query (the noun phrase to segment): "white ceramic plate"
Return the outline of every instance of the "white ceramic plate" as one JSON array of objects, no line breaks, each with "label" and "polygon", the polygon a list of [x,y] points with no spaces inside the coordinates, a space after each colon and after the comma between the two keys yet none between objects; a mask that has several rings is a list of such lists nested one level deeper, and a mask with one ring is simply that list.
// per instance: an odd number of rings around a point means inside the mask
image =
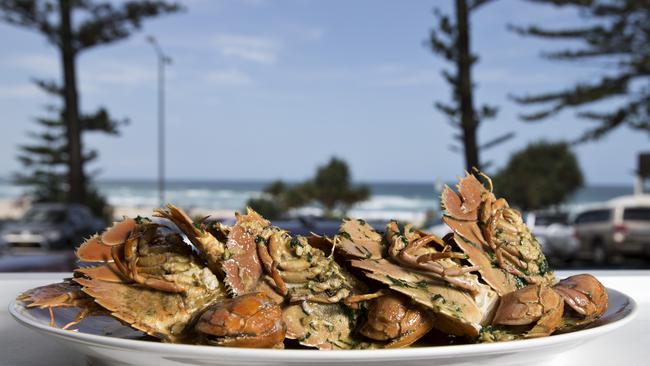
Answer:
[{"label": "white ceramic plate", "polygon": [[488,344],[476,344],[384,350],[363,350],[341,351],[239,349],[235,348],[170,344],[134,339],[140,335],[109,319],[102,321],[93,321],[91,326],[81,327],[79,331],[69,331],[49,326],[49,312],[27,309],[21,304],[12,301],[8,310],[18,322],[45,335],[57,338],[62,344],[87,355],[90,365],[154,365],[158,366],[177,365],[316,365],[348,364],[361,365],[485,365],[533,365],[547,362],[556,356],[594,338],[603,336],[631,321],[637,313],[637,306],[633,299],[615,290],[609,289],[609,308],[605,315],[582,330],[543,338]]}]

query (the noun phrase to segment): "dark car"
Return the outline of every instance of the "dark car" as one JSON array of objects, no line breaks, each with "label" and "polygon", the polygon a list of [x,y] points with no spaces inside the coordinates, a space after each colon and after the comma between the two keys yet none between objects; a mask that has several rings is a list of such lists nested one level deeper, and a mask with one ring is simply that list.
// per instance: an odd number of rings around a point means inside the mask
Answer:
[{"label": "dark car", "polygon": [[[293,235],[308,236],[314,234],[331,237],[337,234],[342,220],[313,216],[300,216],[296,217],[276,220],[272,220],[272,225],[279,227]],[[376,231],[383,231],[388,221],[386,220],[366,220]],[[231,219],[226,219],[222,220],[210,220],[214,222],[220,222],[226,225],[233,225],[235,222]]]},{"label": "dark car", "polygon": [[7,249],[29,247],[40,248],[48,250],[65,249],[78,245],[87,237],[100,230],[104,226],[102,221],[94,216],[86,206],[75,204],[47,203],[36,203],[18,221],[6,224],[0,231],[0,244],[3,249]]}]

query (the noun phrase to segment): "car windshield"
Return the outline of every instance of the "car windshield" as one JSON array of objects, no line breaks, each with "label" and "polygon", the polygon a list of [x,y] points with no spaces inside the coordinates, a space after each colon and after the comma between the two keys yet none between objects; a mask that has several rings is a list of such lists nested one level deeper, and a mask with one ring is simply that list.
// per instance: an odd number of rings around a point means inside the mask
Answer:
[{"label": "car windshield", "polygon": [[64,222],[66,217],[64,209],[56,208],[32,208],[26,212],[21,221],[25,223],[41,223],[56,224]]},{"label": "car windshield", "polygon": [[623,215],[623,219],[627,221],[650,221],[650,208],[644,207],[637,207],[633,208],[626,208]]},{"label": "car windshield", "polygon": [[564,213],[556,213],[554,214],[538,214],[535,219],[535,226],[548,226],[554,224],[568,224],[568,215]]},{"label": "car windshield", "polygon": [[604,222],[609,220],[611,216],[611,210],[607,209],[603,209],[599,210],[594,210],[585,212],[577,216],[575,222],[577,224],[589,223]]}]

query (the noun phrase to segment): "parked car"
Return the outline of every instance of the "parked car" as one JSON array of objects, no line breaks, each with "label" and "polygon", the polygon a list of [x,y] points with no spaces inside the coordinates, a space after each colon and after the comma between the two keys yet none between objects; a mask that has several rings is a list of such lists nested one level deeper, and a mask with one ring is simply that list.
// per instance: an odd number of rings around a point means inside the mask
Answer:
[{"label": "parked car", "polygon": [[[273,225],[283,228],[293,235],[298,235],[307,236],[312,233],[325,236],[331,237],[337,234],[341,223],[341,219],[333,219],[314,216],[302,216],[283,220],[276,220],[272,221]],[[384,220],[367,220],[368,224],[372,226],[376,230],[383,231],[388,221]]]},{"label": "parked car", "polygon": [[27,210],[21,219],[13,223],[6,224],[0,231],[0,245],[5,249],[24,247],[31,247],[48,249],[63,249],[72,247],[81,243],[83,239],[100,230],[104,227],[103,222],[94,216],[86,206],[75,204],[49,203],[37,203]]},{"label": "parked car", "polygon": [[540,244],[545,255],[562,260],[571,260],[577,256],[580,248],[580,244],[575,235],[575,231],[571,224],[568,212],[550,211],[536,211],[526,214],[526,223]]},{"label": "parked car", "polygon": [[650,195],[635,195],[633,196],[624,196],[613,199],[601,206],[589,209],[578,214],[575,219],[574,226],[580,245],[581,251],[590,256],[596,263],[606,263],[613,255],[644,255],[650,258]]}]

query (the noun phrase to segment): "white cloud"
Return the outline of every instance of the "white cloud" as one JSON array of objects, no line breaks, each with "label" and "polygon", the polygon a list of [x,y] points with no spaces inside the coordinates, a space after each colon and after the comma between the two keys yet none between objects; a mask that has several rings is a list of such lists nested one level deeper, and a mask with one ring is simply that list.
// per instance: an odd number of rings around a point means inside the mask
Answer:
[{"label": "white cloud", "polygon": [[107,84],[133,86],[153,82],[156,78],[156,67],[146,67],[115,62],[102,62],[95,64],[90,64],[87,68],[83,68],[80,78],[83,82],[87,82],[93,84]]},{"label": "white cloud", "polygon": [[10,85],[0,85],[0,97],[32,98],[45,95],[43,91],[41,90],[35,85],[31,83],[22,83],[24,84]]},{"label": "white cloud", "polygon": [[234,57],[253,62],[262,63],[274,63],[277,59],[277,55],[280,49],[280,43],[267,37],[229,34],[219,34],[213,37],[212,43],[223,56]]},{"label": "white cloud", "polygon": [[559,72],[552,73],[547,71],[543,73],[523,72],[520,70],[515,70],[500,68],[489,68],[480,68],[475,71],[475,80],[480,84],[496,84],[512,86],[527,86],[534,85],[536,86],[551,85],[562,82],[567,80],[567,76]]},{"label": "white cloud", "polygon": [[60,68],[59,59],[53,56],[34,54],[27,54],[23,55],[16,55],[8,58],[5,63],[6,64],[12,67],[33,72],[52,74],[56,74],[61,72]]},{"label": "white cloud", "polygon": [[383,86],[409,86],[428,85],[437,83],[440,81],[440,77],[436,69],[415,69],[409,68],[399,65],[385,64],[387,65],[379,65],[372,69],[372,71],[375,75],[376,83]]},{"label": "white cloud", "polygon": [[285,33],[286,31],[289,38],[294,38],[298,40],[307,41],[317,41],[323,38],[325,34],[325,30],[320,27],[303,25],[299,24],[286,24],[284,31]]},{"label": "white cloud", "polygon": [[240,86],[251,85],[253,82],[252,78],[247,74],[239,70],[235,69],[229,69],[225,70],[217,70],[206,73],[206,80],[212,83],[217,85],[234,86]]}]

